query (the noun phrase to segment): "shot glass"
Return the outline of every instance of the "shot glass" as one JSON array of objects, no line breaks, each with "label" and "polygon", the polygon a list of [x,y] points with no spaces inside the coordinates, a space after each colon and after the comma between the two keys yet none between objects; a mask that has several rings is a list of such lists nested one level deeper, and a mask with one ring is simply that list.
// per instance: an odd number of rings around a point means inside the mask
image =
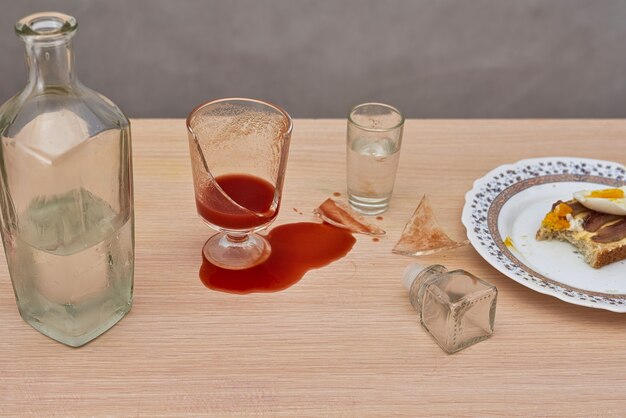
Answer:
[{"label": "shot glass", "polygon": [[355,210],[365,215],[375,215],[383,213],[388,209],[395,181],[401,146],[404,121],[404,117],[399,110],[389,105],[378,103],[364,103],[356,106],[349,112],[347,132],[347,189],[349,203]]}]

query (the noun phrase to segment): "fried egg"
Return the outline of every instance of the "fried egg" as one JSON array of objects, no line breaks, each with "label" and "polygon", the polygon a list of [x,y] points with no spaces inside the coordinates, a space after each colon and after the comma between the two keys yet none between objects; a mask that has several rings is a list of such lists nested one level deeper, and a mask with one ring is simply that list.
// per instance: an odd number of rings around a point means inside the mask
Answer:
[{"label": "fried egg", "polygon": [[592,191],[584,190],[574,193],[574,199],[587,208],[599,212],[609,214],[626,216],[626,197],[625,199],[626,186],[622,186],[621,188],[617,188],[597,190]]}]

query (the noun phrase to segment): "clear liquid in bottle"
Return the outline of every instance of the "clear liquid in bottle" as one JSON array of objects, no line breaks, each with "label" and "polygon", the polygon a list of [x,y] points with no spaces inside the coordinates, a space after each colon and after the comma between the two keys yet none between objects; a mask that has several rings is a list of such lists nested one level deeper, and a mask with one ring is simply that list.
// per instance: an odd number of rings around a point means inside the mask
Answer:
[{"label": "clear liquid in bottle", "polygon": [[2,208],[2,238],[18,307],[23,319],[45,335],[71,346],[83,345],[109,329],[129,311],[132,303],[134,256],[134,229],[130,125],[123,113],[107,99],[82,85],[74,75],[71,39],[76,30],[76,22],[71,16],[50,12],[28,16],[18,22],[15,30],[25,43],[29,76],[27,87],[0,108],[0,204]]}]

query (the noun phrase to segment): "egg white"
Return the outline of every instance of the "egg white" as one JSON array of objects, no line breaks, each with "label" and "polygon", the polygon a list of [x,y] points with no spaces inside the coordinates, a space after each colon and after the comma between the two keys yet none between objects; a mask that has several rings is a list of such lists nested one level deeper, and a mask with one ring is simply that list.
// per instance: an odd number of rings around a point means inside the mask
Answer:
[{"label": "egg white", "polygon": [[[574,193],[574,199],[589,209],[599,212],[609,214],[626,216],[626,198],[621,198],[617,199],[611,198],[605,198],[589,197],[592,191],[585,190]],[[622,186],[620,189],[624,190],[626,195],[626,186]]]}]

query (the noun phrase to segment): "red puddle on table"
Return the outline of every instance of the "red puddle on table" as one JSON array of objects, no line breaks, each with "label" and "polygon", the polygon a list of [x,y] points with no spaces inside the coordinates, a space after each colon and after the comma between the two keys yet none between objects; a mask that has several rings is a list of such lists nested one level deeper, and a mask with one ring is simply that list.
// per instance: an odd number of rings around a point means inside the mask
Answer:
[{"label": "red puddle on table", "polygon": [[274,292],[286,289],[296,283],[310,270],[325,266],[343,257],[352,249],[356,240],[350,232],[324,223],[301,222],[278,226],[272,229],[266,237],[272,247],[272,251],[267,261],[250,269],[240,270],[229,270],[217,267],[204,258],[200,271],[200,277],[204,285],[211,289],[224,292],[244,294],[258,292]]}]

